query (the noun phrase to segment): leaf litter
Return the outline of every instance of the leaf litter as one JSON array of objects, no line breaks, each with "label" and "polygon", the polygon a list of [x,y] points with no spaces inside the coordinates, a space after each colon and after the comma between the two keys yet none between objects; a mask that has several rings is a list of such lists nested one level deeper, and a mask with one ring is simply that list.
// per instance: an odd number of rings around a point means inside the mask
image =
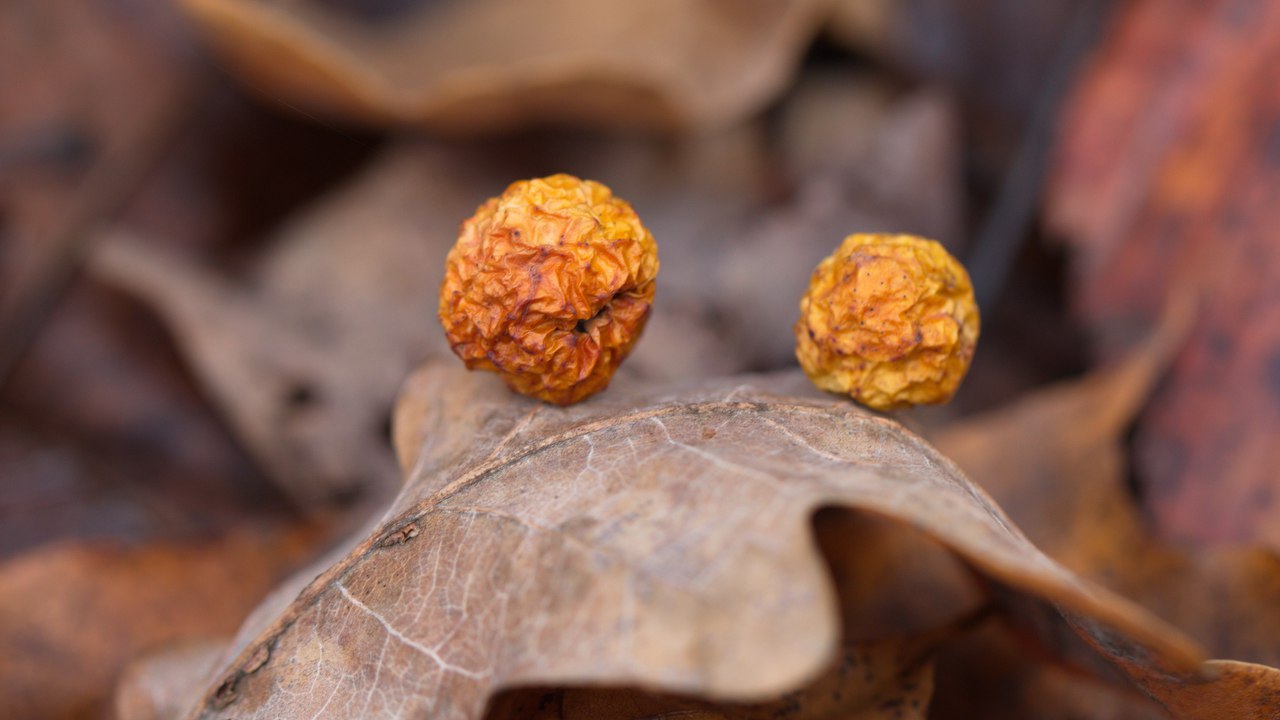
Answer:
[{"label": "leaf litter", "polygon": [[[49,591],[87,598],[86,580],[107,591],[56,661],[22,668],[30,699],[91,714],[128,659],[114,703],[119,718],[273,714],[292,692],[302,699],[290,712],[430,707],[442,717],[969,717],[979,707],[985,717],[1252,717],[1274,715],[1275,558],[1261,550],[1179,548],[1156,538],[1124,485],[1122,438],[1166,360],[1172,329],[1120,367],[935,435],[1011,513],[1059,565],[1037,552],[995,504],[941,455],[889,422],[816,395],[796,373],[722,379],[737,372],[790,366],[794,304],[814,263],[851,229],[905,231],[959,241],[964,227],[957,112],[942,92],[903,90],[863,72],[810,71],[769,115],[741,122],[781,89],[824,3],[768,8],[723,32],[723,59],[770,33],[758,74],[728,62],[740,84],[695,75],[640,76],[687,52],[716,54],[690,33],[605,81],[610,92],[665,98],[661,102],[555,107],[566,86],[510,75],[491,97],[433,95],[419,63],[380,95],[377,63],[424,57],[449,46],[406,42],[440,32],[426,17],[483,22],[492,5],[420,7],[412,0],[367,5],[364,17],[344,3],[225,3],[215,15],[192,0],[250,87],[344,116],[486,130],[485,102],[508,101],[495,120],[513,127],[571,111],[602,125],[718,126],[694,136],[654,138],[538,132],[480,143],[401,140],[352,181],[278,229],[238,274],[171,251],[214,236],[218,222],[147,238],[148,218],[108,234],[90,274],[141,299],[164,319],[202,386],[247,449],[297,506],[333,523],[326,536],[392,504],[272,591],[229,638],[234,620],[284,571],[325,541],[276,542],[236,531],[191,552],[156,539],[126,550],[70,544],[29,551],[0,565],[0,585],[16,582],[12,618],[32,617],[28,598]],[[534,407],[454,368],[429,365],[405,389],[394,426],[386,420],[404,374],[443,349],[430,318],[441,258],[463,216],[514,178],[565,170],[607,179],[639,209],[672,258],[649,331],[616,391],[570,412]],[[989,74],[954,46],[933,57],[902,20],[931,8],[843,4],[855,24],[847,38],[930,77],[955,75],[969,113],[1021,111],[1003,101],[1034,63],[1010,63]],[[1006,16],[971,2],[949,39],[1017,17],[1051,22],[1061,4]],[[174,632],[127,618],[140,606],[173,610]],[[249,558],[257,572],[234,592],[219,563]],[[57,641],[64,624],[14,622],[11,631]],[[56,689],[87,658],[97,665],[75,694]],[[130,640],[104,655],[94,634],[114,624]],[[238,608],[199,616],[189,596]],[[408,479],[397,494],[388,433]],[[336,70],[318,83],[297,56]],[[569,55],[611,35],[561,42]],[[127,559],[155,568],[178,567],[170,577],[153,576]],[[357,507],[329,514],[335,500],[354,499]],[[964,168],[991,162],[980,146]],[[345,55],[373,43],[388,52]],[[724,92],[699,95],[697,81]],[[427,105],[400,102],[419,91]]]}]

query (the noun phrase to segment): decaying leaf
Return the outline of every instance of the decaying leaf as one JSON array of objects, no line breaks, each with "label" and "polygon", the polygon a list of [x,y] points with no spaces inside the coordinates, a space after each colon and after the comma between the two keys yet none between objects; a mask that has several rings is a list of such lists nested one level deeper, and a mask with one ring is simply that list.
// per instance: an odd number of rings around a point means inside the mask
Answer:
[{"label": "decaying leaf", "polygon": [[222,636],[234,629],[246,612],[285,574],[310,554],[327,531],[317,525],[241,528],[210,541],[127,546],[98,542],[69,542],[34,550],[0,565],[0,647],[11,649],[0,660],[0,706],[10,718],[76,718],[89,716],[107,700],[124,665],[133,658],[171,642]]},{"label": "decaying leaf", "polygon": [[[1178,717],[1269,717],[1280,710],[1280,670],[1235,661],[1280,665],[1280,556],[1260,548],[1184,550],[1154,537],[1126,490],[1124,435],[1190,328],[1190,303],[1182,302],[1169,311],[1162,327],[1120,364],[1089,377],[1028,396],[1013,406],[968,420],[936,436],[938,447],[981,483],[1043,549],[1066,566],[1136,600],[1191,635],[1216,655],[1233,661],[1211,663],[1210,681],[1176,684],[1139,668],[1140,683]],[[1234,697],[1236,715],[1228,713],[1220,698]],[[1261,714],[1251,715],[1240,708],[1256,707]]]},{"label": "decaying leaf", "polygon": [[1272,73],[1280,59],[1280,6],[1259,0],[1225,0],[1175,5],[1156,1],[1126,3],[1068,107],[1048,205],[1049,222],[1075,249],[1073,298],[1108,359],[1115,359],[1132,338],[1134,328],[1150,325],[1169,295],[1192,287],[1203,293],[1204,305],[1199,324],[1138,424],[1135,473],[1160,533],[1203,542],[1258,541],[1280,550],[1280,500],[1275,481],[1280,452],[1274,430],[1280,422],[1280,306],[1280,246],[1275,241],[1280,194],[1280,112]]},{"label": "decaying leaf", "polygon": [[185,0],[185,6],[206,29],[217,48],[254,90],[291,108],[382,123],[419,123],[456,132],[475,132],[532,125],[550,120],[629,127],[672,128],[728,123],[757,109],[782,89],[819,22],[820,1],[752,0],[727,4],[711,1],[658,0],[637,4],[566,0],[532,3],[507,0],[342,4],[317,1],[280,3],[267,0]]},{"label": "decaying leaf", "polygon": [[804,381],[795,374],[703,383],[695,389],[618,387],[573,408],[557,409],[513,396],[492,377],[466,373],[450,364],[429,366],[409,383],[400,408],[396,437],[410,470],[404,489],[374,531],[290,601],[277,595],[274,615],[261,613],[239,633],[219,679],[192,712],[205,717],[311,717],[429,713],[438,717],[478,717],[492,693],[506,686],[588,684],[635,686],[736,702],[772,698],[800,686],[833,659],[840,637],[838,600],[812,537],[811,515],[823,506],[847,507],[909,523],[1002,587],[1056,604],[1067,618],[1111,659],[1151,667],[1174,676],[1194,670],[1199,653],[1184,637],[1111,594],[1081,580],[1037,552],[990,501],[936,452],[898,427],[843,403],[791,395]]}]

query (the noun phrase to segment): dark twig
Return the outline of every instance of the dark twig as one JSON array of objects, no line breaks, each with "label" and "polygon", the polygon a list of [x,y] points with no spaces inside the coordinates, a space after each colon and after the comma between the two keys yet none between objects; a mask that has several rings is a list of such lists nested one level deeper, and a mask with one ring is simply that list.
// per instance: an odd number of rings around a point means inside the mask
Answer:
[{"label": "dark twig", "polygon": [[984,220],[968,262],[978,304],[983,311],[989,311],[1001,292],[1040,203],[1051,147],[1057,132],[1059,112],[1068,91],[1084,58],[1092,46],[1111,4],[1108,0],[1084,0],[1075,7],[1070,23],[1048,68],[1048,73],[1037,98],[1011,167],[1005,176],[994,206]]}]

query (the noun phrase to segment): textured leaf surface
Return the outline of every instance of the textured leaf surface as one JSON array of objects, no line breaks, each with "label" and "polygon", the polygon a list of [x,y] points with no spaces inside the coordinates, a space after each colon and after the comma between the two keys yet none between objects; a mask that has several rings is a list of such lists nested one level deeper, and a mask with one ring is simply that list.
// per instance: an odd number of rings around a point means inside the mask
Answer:
[{"label": "textured leaf surface", "polygon": [[411,380],[397,415],[397,445],[410,471],[403,491],[374,532],[322,574],[277,614],[263,614],[241,631],[223,675],[194,712],[209,717],[349,717],[354,715],[478,717],[495,690],[511,685],[615,684],[655,688],[718,700],[746,701],[773,697],[797,687],[833,660],[840,640],[838,602],[813,537],[812,516],[822,506],[848,507],[904,522],[939,541],[996,583],[1057,604],[1112,657],[1137,658],[1166,671],[1189,671],[1199,653],[1184,637],[1126,602],[1081,580],[1040,554],[987,498],[932,449],[897,426],[838,401],[797,397],[803,380],[791,374],[642,392],[621,385],[581,405],[561,410],[512,397],[495,379],[432,365]]}]

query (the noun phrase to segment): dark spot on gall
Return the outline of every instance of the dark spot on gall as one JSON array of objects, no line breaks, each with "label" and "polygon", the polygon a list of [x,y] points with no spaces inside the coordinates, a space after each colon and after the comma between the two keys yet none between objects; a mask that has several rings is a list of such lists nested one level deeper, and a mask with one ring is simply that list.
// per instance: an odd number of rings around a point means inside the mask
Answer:
[{"label": "dark spot on gall", "polygon": [[579,319],[575,326],[575,331],[579,333],[585,333],[589,332],[589,325],[607,312],[609,308],[612,297],[609,302],[605,302],[596,313],[589,318],[585,319]]},{"label": "dark spot on gall", "polygon": [[286,390],[284,397],[285,405],[292,411],[300,411],[310,407],[319,402],[319,395],[312,384],[303,381],[299,381],[290,385]]}]

